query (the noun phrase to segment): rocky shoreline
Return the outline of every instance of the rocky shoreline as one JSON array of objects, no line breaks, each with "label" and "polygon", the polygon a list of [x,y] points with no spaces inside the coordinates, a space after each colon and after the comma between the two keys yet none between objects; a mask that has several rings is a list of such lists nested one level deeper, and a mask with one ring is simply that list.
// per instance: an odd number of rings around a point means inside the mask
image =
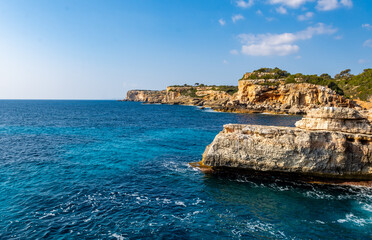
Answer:
[{"label": "rocky shoreline", "polygon": [[305,178],[314,182],[348,182],[362,182],[368,186],[372,186],[372,124],[370,120],[372,115],[371,111],[361,112],[348,108],[329,108],[324,108],[311,110],[306,117],[296,123],[296,127],[282,127],[234,124],[225,125],[223,131],[218,134],[210,145],[206,149],[203,155],[203,159],[198,165],[205,170],[218,172],[231,171],[235,172],[246,171],[255,171],[265,173],[276,173]]},{"label": "rocky shoreline", "polygon": [[285,83],[283,79],[241,79],[238,86],[171,86],[164,90],[157,91],[145,90],[131,90],[127,92],[126,101],[134,101],[152,104],[188,105],[208,107],[216,111],[242,113],[263,113],[286,114],[304,114],[312,109],[320,107],[345,107],[362,109],[356,102],[343,96],[338,94],[333,90],[327,87],[308,83]]}]

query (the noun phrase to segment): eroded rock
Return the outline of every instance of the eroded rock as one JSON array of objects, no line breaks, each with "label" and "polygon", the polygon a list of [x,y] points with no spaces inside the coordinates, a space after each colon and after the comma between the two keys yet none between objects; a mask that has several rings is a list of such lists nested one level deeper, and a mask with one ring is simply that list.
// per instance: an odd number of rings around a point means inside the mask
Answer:
[{"label": "eroded rock", "polygon": [[[351,109],[336,109],[324,108],[319,110],[310,111],[310,115],[298,122],[295,127],[283,127],[231,124],[225,125],[223,131],[218,134],[210,145],[205,150],[202,161],[203,165],[218,168],[224,167],[264,171],[295,173],[301,173],[332,178],[372,180],[372,134],[370,130],[370,122],[359,113]],[[341,124],[346,123],[348,128]],[[333,121],[342,121],[336,123]]]}]

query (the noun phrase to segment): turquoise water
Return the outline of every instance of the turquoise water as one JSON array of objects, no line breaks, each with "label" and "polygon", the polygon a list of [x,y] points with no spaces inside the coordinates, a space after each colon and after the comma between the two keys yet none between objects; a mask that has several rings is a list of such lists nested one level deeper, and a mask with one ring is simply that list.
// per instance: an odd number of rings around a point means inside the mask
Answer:
[{"label": "turquoise water", "polygon": [[301,239],[371,239],[372,233],[372,191],[364,188],[314,185],[299,182],[293,183],[278,179],[226,178],[206,175],[190,167],[187,163],[199,161],[205,148],[226,123],[241,123],[292,126],[300,117],[256,114],[239,114],[219,113],[187,106],[145,105],[139,103],[106,101],[19,101],[1,100],[0,105],[0,239],[34,239],[38,238],[59,239]]}]

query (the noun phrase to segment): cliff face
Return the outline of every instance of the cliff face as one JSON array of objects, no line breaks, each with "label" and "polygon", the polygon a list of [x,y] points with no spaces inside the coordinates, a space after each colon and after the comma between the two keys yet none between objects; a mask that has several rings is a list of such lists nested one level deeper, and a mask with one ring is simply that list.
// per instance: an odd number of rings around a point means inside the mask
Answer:
[{"label": "cliff face", "polygon": [[[262,171],[287,172],[305,173],[311,175],[335,178],[372,180],[372,142],[371,123],[359,113],[352,109],[334,108],[324,108],[320,110],[312,110],[307,117],[296,124],[297,128],[231,124],[224,126],[223,131],[218,134],[213,141],[206,149],[203,155],[203,165],[210,166],[214,168],[229,167]],[[342,125],[343,121],[347,126]]]},{"label": "cliff face", "polygon": [[141,90],[131,90],[127,92],[127,96],[126,99],[132,101],[140,102],[159,103],[162,101],[166,92],[165,90],[161,91]]},{"label": "cliff face", "polygon": [[284,80],[268,79],[257,79],[253,80],[240,80],[238,88],[229,86],[172,86],[162,91],[134,90],[128,91],[126,99],[130,101],[137,101],[149,103],[192,105],[210,107],[217,111],[249,113],[254,112],[289,113],[290,114],[303,114],[307,112],[311,109],[323,106],[338,107],[357,107],[358,105],[354,102],[339,95],[334,91],[326,87],[307,83],[285,84]]},{"label": "cliff face", "polygon": [[329,88],[322,86],[307,83],[291,84],[280,83],[283,81],[277,80],[270,81],[265,80],[240,80],[239,82],[239,89],[237,97],[239,101],[238,105],[245,107],[240,111],[244,112],[244,109],[248,111],[251,110],[262,111],[263,108],[267,111],[281,113],[288,113],[297,114],[306,113],[310,109],[322,106],[354,107],[356,106],[353,102],[337,94]]},{"label": "cliff face", "polygon": [[151,103],[175,104],[186,105],[193,105],[211,107],[218,107],[222,106],[233,99],[233,95],[228,94],[226,91],[222,91],[217,88],[219,87],[211,87],[167,87],[167,89],[163,91],[136,90],[128,91],[127,96],[127,100]]}]

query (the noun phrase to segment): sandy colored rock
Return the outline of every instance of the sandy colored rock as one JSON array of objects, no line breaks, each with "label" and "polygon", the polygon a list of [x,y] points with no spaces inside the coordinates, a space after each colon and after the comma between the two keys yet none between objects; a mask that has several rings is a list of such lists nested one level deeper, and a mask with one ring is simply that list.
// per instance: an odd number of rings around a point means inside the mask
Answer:
[{"label": "sandy colored rock", "polygon": [[[372,180],[372,133],[359,122],[364,120],[363,124],[371,124],[365,119],[359,119],[361,115],[349,109],[324,109],[311,111],[310,117],[296,123],[303,128],[231,124],[225,125],[223,131],[218,134],[210,145],[206,149],[203,155],[203,165],[216,168],[221,167],[237,168],[261,171],[293,172],[333,178],[365,180]],[[349,128],[332,125],[334,121],[348,121]],[[319,119],[330,124],[313,124]],[[321,127],[326,126],[331,129],[313,129],[313,126]],[[357,129],[364,133],[356,133]],[[329,118],[316,118],[320,116]],[[348,113],[344,116],[339,114]]]},{"label": "sandy colored rock", "polygon": [[308,114],[301,120],[296,123],[296,127],[299,128],[309,130],[320,130],[337,131],[349,133],[372,134],[372,126],[371,122],[360,113],[354,109],[348,108],[340,108],[329,107],[323,108],[310,110]]},{"label": "sandy colored rock", "polygon": [[[354,108],[359,107],[355,102],[340,95],[328,87],[306,83],[294,83],[286,84],[284,79],[244,79],[239,81],[238,90],[236,93],[232,94],[219,90],[219,86],[171,86],[163,91],[133,90],[127,93],[127,100],[153,103],[192,105],[210,107],[218,111],[244,113],[260,113],[265,112],[283,114],[304,114],[312,109],[326,106],[331,107],[347,107]],[[258,75],[266,76],[266,72]]]}]

